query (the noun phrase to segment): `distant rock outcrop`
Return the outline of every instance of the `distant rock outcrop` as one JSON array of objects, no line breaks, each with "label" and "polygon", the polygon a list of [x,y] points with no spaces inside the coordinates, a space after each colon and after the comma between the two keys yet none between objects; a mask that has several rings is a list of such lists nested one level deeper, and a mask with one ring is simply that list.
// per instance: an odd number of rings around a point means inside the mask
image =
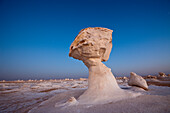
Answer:
[{"label": "distant rock outcrop", "polygon": [[157,77],[156,76],[148,75],[143,78],[148,79],[157,79]]},{"label": "distant rock outcrop", "polygon": [[165,74],[166,73],[160,72],[159,71],[159,75],[156,77],[160,80],[169,80],[170,78],[170,77]]},{"label": "distant rock outcrop", "polygon": [[146,81],[144,80],[146,79],[144,79],[140,76],[133,72],[130,73],[130,78],[128,82],[128,85],[133,86],[137,86],[142,88],[146,90],[148,90],[148,86]]},{"label": "distant rock outcrop", "polygon": [[162,77],[166,77],[166,74],[162,72],[161,73],[160,71],[158,76]]}]

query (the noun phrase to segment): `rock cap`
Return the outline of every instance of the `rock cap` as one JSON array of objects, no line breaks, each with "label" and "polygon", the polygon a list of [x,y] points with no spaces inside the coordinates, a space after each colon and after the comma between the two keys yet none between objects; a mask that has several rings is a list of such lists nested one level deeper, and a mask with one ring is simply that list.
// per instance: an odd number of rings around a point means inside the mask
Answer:
[{"label": "rock cap", "polygon": [[106,28],[98,27],[91,28],[93,27],[89,27],[89,28],[82,29],[76,37],[72,44],[71,43],[70,49],[69,56],[82,61],[86,59],[93,58],[100,58],[102,62],[103,61],[107,61],[109,57],[112,47],[112,32],[114,31]]}]

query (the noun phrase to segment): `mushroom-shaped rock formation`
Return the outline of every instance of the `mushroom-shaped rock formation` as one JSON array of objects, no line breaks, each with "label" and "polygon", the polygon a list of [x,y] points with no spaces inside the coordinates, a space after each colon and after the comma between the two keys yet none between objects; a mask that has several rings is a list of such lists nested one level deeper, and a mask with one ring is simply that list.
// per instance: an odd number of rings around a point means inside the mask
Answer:
[{"label": "mushroom-shaped rock formation", "polygon": [[146,79],[144,79],[140,76],[133,72],[130,73],[130,78],[128,82],[128,85],[133,86],[137,86],[142,88],[146,90],[148,90],[148,86],[146,81],[144,80]]},{"label": "mushroom-shaped rock formation", "polygon": [[86,66],[88,67],[89,71],[88,85],[88,89],[81,95],[79,97],[77,100],[80,104],[95,104],[106,103],[115,100],[120,100],[122,99],[136,96],[136,94],[122,90],[118,85],[115,78],[112,73],[110,68],[106,67],[102,62],[103,61],[108,61],[112,46],[112,30],[105,28],[98,27],[90,28],[92,27],[81,30],[71,45],[70,48],[69,56],[83,61]]}]

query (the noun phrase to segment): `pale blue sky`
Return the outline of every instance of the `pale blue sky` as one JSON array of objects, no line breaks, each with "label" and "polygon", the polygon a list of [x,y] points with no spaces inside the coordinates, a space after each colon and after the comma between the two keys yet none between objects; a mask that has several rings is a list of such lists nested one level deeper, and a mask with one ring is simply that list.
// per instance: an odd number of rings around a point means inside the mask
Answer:
[{"label": "pale blue sky", "polygon": [[113,48],[109,60],[105,64],[112,69],[115,76],[127,75],[132,71],[142,75],[155,74],[161,71],[166,73],[170,73],[170,2],[167,0],[116,0],[88,0],[84,2],[76,0],[71,1],[67,0],[58,1],[54,0],[1,0],[0,3],[0,79],[12,80],[17,79],[38,79],[63,78],[67,77],[71,78],[88,77],[88,70],[82,62],[69,57],[68,55],[69,51],[69,47],[81,29],[88,27],[105,27],[113,30]]}]

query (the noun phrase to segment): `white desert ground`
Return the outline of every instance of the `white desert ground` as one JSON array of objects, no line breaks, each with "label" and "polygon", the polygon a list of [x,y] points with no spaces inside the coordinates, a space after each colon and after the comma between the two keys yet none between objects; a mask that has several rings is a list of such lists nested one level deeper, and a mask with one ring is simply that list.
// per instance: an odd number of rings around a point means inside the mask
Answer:
[{"label": "white desert ground", "polygon": [[14,112],[22,113],[26,112],[33,113],[170,113],[170,74],[166,75],[165,73],[161,72],[156,76],[150,75],[143,77],[133,72],[130,73],[130,77],[123,77],[115,78],[110,69],[106,65],[102,63],[108,60],[112,47],[112,30],[106,28],[96,27],[92,28],[90,27],[81,30],[73,42],[70,47],[69,56],[82,61],[87,67],[89,71],[89,75],[88,79],[83,79],[83,78],[75,80],[72,79],[58,80],[20,81],[10,81],[8,82],[4,81],[0,82],[0,111],[5,113],[10,112]]},{"label": "white desert ground", "polygon": [[170,77],[165,77],[159,78],[155,76],[149,76],[145,77],[149,85],[148,90],[144,90],[141,88],[133,86],[129,86],[127,82],[129,78],[123,77],[117,77],[116,79],[120,87],[125,90],[136,92],[140,92],[142,94],[134,98],[124,99],[119,101],[111,102],[103,104],[89,105],[84,105],[62,106],[56,106],[57,103],[66,103],[70,97],[75,97],[76,99],[87,89],[88,85],[88,80],[84,78],[78,79],[48,80],[32,80],[24,81],[20,80],[16,81],[0,81],[0,112],[3,113],[28,113],[26,112],[33,113],[170,113],[170,86]]}]

